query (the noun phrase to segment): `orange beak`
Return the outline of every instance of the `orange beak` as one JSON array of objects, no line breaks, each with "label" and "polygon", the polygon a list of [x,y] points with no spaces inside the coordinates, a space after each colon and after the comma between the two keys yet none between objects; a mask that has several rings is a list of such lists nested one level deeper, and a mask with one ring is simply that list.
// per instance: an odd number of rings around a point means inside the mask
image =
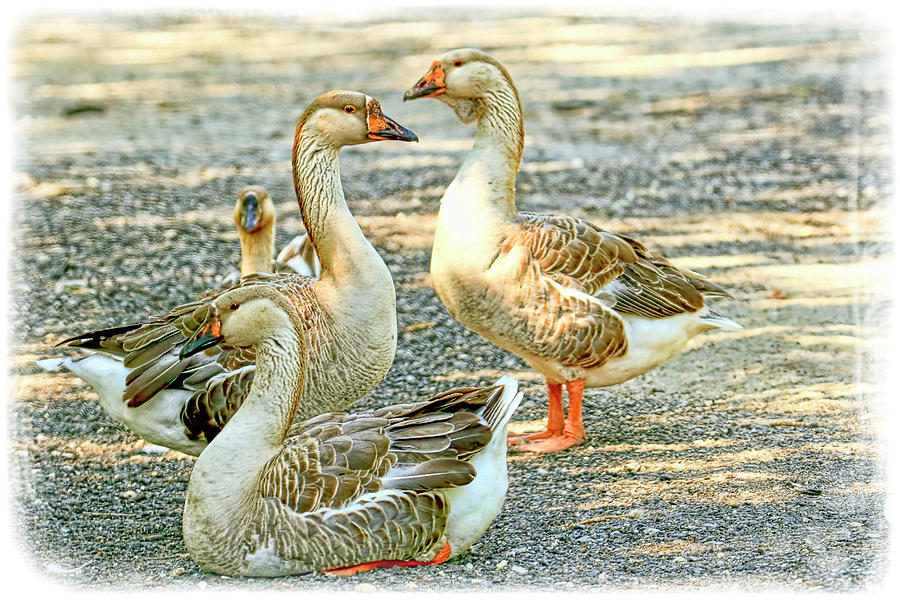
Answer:
[{"label": "orange beak", "polygon": [[220,329],[221,325],[219,319],[215,318],[197,330],[194,335],[183,345],[178,358],[183,359],[216,345],[223,340]]},{"label": "orange beak", "polygon": [[446,89],[444,81],[444,76],[440,61],[435,61],[431,66],[428,72],[411,88],[405,92],[403,97],[404,101],[420,98],[429,97],[434,97],[439,95],[445,93]]},{"label": "orange beak", "polygon": [[366,104],[367,112],[368,138],[372,140],[387,140],[410,141],[418,142],[418,136],[412,131],[386,116],[382,113],[379,102],[373,98],[369,98]]}]

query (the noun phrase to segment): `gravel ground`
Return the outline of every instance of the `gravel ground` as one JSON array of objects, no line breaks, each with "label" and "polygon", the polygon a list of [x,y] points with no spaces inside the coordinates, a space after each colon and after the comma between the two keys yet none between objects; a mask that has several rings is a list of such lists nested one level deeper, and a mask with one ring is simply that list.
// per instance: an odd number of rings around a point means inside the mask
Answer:
[{"label": "gravel ground", "polygon": [[[866,23],[815,21],[766,23],[553,13],[480,15],[441,12],[352,24],[245,15],[45,16],[18,24],[10,51],[16,148],[11,270],[10,433],[13,525],[21,552],[42,578],[76,589],[187,589],[196,588],[400,590],[729,588],[852,591],[879,585],[886,568],[885,474],[877,427],[883,415],[881,341],[888,303],[890,162],[884,33]],[[427,272],[438,200],[468,147],[473,133],[434,100],[403,104],[400,97],[442,50],[476,44],[505,61],[520,88],[526,112],[526,160],[518,182],[520,208],[584,216],[613,231],[628,233],[733,290],[736,299],[717,306],[746,330],[701,336],[669,363],[626,384],[585,393],[586,445],[553,456],[510,455],[510,492],[502,514],[469,554],[439,567],[381,570],[338,581],[317,574],[272,580],[236,580],[200,572],[184,551],[179,518],[193,459],[155,451],[103,414],[90,387],[67,375],[41,373],[34,364],[61,336],[159,313],[202,292],[238,260],[238,246],[229,215],[238,188],[265,184],[281,209],[279,244],[300,227],[288,167],[294,122],[308,101],[329,88],[360,89],[381,100],[386,113],[420,133],[418,145],[384,143],[346,150],[341,158],[348,204],[392,271],[398,292],[399,350],[390,374],[360,406],[401,402],[455,385],[488,384],[503,373],[517,374],[526,393],[518,428],[536,429],[547,408],[543,383],[520,361],[454,323],[434,295]]]}]

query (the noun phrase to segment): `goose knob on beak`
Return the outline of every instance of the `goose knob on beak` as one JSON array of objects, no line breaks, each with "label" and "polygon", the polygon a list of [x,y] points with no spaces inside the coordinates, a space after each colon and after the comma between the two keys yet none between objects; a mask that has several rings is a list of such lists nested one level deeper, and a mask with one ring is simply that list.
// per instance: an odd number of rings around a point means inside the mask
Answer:
[{"label": "goose knob on beak", "polygon": [[368,98],[366,103],[368,131],[368,139],[375,140],[420,141],[416,133],[383,114],[379,102],[373,98]]}]

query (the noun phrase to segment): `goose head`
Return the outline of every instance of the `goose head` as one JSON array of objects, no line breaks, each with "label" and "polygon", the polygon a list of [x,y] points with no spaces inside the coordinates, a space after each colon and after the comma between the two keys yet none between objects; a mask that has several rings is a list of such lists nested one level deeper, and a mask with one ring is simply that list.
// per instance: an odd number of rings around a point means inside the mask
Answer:
[{"label": "goose head", "polygon": [[404,101],[420,98],[436,98],[452,108],[462,123],[471,123],[481,115],[485,101],[489,96],[513,91],[518,102],[518,97],[511,77],[503,65],[494,58],[481,50],[470,48],[462,48],[446,52],[433,62],[427,73],[411,88],[404,93]]},{"label": "goose head", "polygon": [[275,215],[275,207],[265,188],[261,186],[249,186],[240,190],[238,199],[234,206],[233,217],[236,226],[244,233],[251,234],[269,229],[274,225]]},{"label": "goose head", "polygon": [[238,347],[242,348],[257,347],[264,343],[284,336],[286,332],[295,332],[300,331],[291,316],[298,311],[286,296],[273,287],[266,285],[251,285],[233,289],[219,296],[208,309],[206,316],[201,325],[182,348],[179,356],[183,359],[215,345],[222,343],[229,347]]},{"label": "goose head", "polygon": [[317,137],[327,145],[335,148],[383,140],[418,141],[417,134],[384,115],[377,100],[359,92],[334,90],[320,95],[306,109],[298,122],[296,135],[297,139],[305,135]]}]

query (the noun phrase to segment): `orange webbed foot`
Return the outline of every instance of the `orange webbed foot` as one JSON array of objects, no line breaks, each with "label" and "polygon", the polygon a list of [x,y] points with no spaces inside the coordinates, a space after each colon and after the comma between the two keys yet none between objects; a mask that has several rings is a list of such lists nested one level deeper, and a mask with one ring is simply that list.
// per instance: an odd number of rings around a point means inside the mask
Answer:
[{"label": "orange webbed foot", "polygon": [[562,430],[548,429],[544,429],[544,430],[528,434],[510,434],[507,438],[507,445],[513,445],[526,440],[542,440],[551,438],[562,435]]},{"label": "orange webbed foot", "polygon": [[326,570],[322,573],[329,576],[336,576],[345,577],[372,570],[381,566],[376,563],[366,563],[348,567]]},{"label": "orange webbed foot", "polygon": [[430,561],[416,561],[388,560],[376,561],[347,567],[325,570],[323,574],[331,576],[351,576],[360,573],[370,571],[376,568],[408,567],[441,564],[445,562],[449,559],[451,552],[450,542],[446,542],[440,551]]},{"label": "orange webbed foot", "polygon": [[547,453],[560,451],[579,444],[584,440],[585,434],[583,429],[574,429],[567,426],[564,432],[551,437],[523,445],[521,449],[525,451],[540,453]]}]

